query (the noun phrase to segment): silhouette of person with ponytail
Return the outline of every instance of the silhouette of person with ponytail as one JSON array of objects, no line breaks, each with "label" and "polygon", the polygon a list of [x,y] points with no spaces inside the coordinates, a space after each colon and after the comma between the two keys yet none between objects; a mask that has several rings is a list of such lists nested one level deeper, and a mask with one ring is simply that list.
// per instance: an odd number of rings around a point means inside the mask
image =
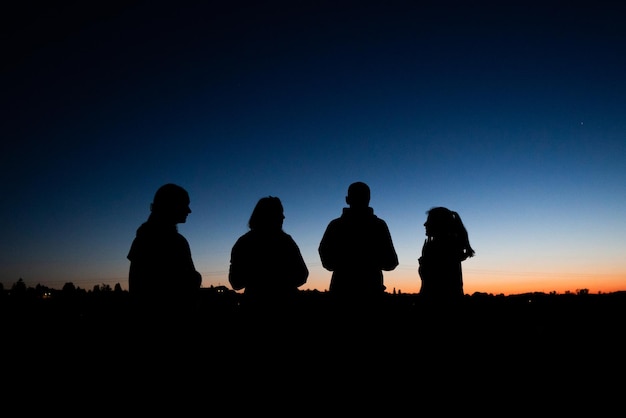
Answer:
[{"label": "silhouette of person with ponytail", "polygon": [[461,263],[468,258],[473,257],[475,252],[470,244],[467,231],[458,213],[443,207],[433,207],[427,212],[427,219],[424,225],[427,238],[423,245],[418,269],[421,280],[420,297],[427,302],[455,303],[461,301],[464,295],[462,268]]}]

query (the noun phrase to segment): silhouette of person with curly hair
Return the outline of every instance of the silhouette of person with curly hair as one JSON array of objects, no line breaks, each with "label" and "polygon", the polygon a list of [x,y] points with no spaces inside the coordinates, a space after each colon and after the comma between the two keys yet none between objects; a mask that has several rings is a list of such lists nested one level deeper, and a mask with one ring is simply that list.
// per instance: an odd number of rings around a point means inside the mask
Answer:
[{"label": "silhouette of person with curly hair", "polygon": [[173,317],[194,313],[197,306],[202,277],[195,267],[187,239],[178,232],[177,224],[186,222],[187,216],[191,213],[189,193],[179,185],[168,183],[158,189],[150,206],[151,212],[147,220],[138,228],[127,257],[130,261],[129,278],[129,294],[134,305],[142,315],[155,315]]},{"label": "silhouette of person with curly hair", "polygon": [[424,224],[427,237],[423,245],[418,269],[421,280],[420,294],[423,300],[434,302],[458,302],[464,297],[462,268],[461,263],[468,258],[473,257],[475,252],[470,244],[467,231],[458,213],[443,207],[433,207],[427,213],[427,219]]},{"label": "silhouette of person with curly hair", "polygon": [[309,272],[299,248],[294,239],[283,230],[284,210],[281,200],[277,197],[268,196],[260,199],[253,210],[248,222],[249,231],[238,238],[232,248],[229,271],[229,282],[234,290],[243,290],[243,303],[246,309],[265,310],[273,310],[278,311],[284,308],[292,307],[298,295],[299,287],[306,283]]},{"label": "silhouette of person with curly hair", "polygon": [[380,301],[386,289],[384,284],[383,271],[392,271],[399,265],[398,257],[394,247],[389,229],[385,221],[374,214],[374,210],[370,206],[370,188],[365,182],[355,182],[350,185],[345,200],[348,206],[343,208],[341,216],[332,220],[328,225],[321,240],[318,250],[323,267],[332,272],[329,292],[337,303],[375,303]]}]

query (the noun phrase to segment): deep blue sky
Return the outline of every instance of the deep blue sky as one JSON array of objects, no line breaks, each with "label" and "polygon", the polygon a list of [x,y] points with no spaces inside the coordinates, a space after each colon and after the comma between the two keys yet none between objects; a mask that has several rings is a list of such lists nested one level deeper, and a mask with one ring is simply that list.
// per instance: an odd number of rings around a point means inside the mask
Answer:
[{"label": "deep blue sky", "polygon": [[238,236],[247,231],[247,220],[258,198],[269,195],[280,197],[286,210],[284,228],[298,242],[312,274],[305,288],[326,290],[331,276],[319,262],[317,247],[328,221],[340,215],[348,185],[357,180],[370,184],[374,212],[388,222],[400,259],[399,269],[384,276],[389,291],[418,292],[417,260],[424,237],[425,211],[439,204],[460,212],[477,255],[464,263],[465,291],[496,293],[588,289],[594,292],[626,289],[626,6],[617,1],[393,2],[189,2],[121,1],[67,2],[61,6],[27,2],[3,17],[2,136],[0,159],[4,193],[0,205],[0,281],[7,288],[20,278],[30,285],[42,284],[57,288],[69,281],[82,288],[119,283],[127,289],[128,249],[138,226],[147,218],[152,197],[160,185],[173,181],[190,191],[192,215],[178,228],[188,239],[205,286],[226,284],[230,250]]}]

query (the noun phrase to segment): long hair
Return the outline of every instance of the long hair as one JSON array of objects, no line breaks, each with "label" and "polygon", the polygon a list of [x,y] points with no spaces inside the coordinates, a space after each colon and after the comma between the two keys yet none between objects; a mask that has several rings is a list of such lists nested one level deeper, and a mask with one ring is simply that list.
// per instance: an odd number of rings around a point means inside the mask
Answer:
[{"label": "long hair", "polygon": [[430,238],[437,236],[454,236],[461,244],[463,252],[467,257],[473,257],[475,253],[474,249],[470,245],[468,233],[463,223],[459,214],[444,207],[434,207],[425,213],[427,213],[427,223],[429,224]]}]

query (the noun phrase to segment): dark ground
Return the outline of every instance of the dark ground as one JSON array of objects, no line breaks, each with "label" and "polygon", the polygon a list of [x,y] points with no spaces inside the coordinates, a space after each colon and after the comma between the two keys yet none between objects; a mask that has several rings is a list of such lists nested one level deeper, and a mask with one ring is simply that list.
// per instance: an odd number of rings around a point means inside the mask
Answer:
[{"label": "dark ground", "polygon": [[[77,300],[2,300],[4,386],[19,393],[63,394],[84,399],[125,399],[146,412],[170,408],[178,415],[192,414],[191,405],[211,409],[210,401],[271,413],[295,415],[327,414],[334,403],[336,414],[350,415],[379,412],[394,416],[421,403],[435,405],[441,411],[451,413],[457,408],[495,409],[501,413],[541,410],[553,413],[571,412],[600,414],[611,405],[621,403],[624,395],[626,292],[597,295],[558,295],[536,294],[509,296],[472,295],[456,308],[425,307],[416,295],[390,295],[384,306],[376,310],[335,311],[321,293],[307,293],[299,307],[288,312],[246,314],[231,297],[205,292],[195,317],[140,321],[130,313],[126,293],[109,293]],[[296,412],[285,402],[297,402]]]}]

